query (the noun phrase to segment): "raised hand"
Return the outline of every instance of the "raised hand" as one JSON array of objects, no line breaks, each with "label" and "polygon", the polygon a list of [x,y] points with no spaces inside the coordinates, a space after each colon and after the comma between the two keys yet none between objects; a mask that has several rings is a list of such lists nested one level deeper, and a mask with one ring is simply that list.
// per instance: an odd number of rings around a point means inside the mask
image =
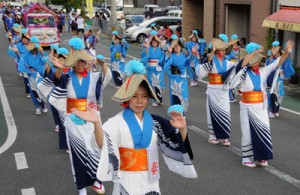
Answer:
[{"label": "raised hand", "polygon": [[286,52],[287,50],[289,54],[293,49],[294,47],[294,42],[292,40],[288,40],[287,44],[286,45]]},{"label": "raised hand", "polygon": [[96,123],[100,122],[99,117],[95,110],[89,107],[87,107],[87,112],[79,111],[78,109],[74,108],[72,109],[72,113],[73,113],[79,117],[80,118],[84,120],[89,122]]},{"label": "raised hand", "polygon": [[178,129],[182,129],[186,128],[186,121],[182,114],[178,112],[172,111],[170,112],[171,118],[170,122],[173,127]]},{"label": "raised hand", "polygon": [[144,44],[145,47],[148,48],[150,47],[150,43],[147,41],[145,41]]},{"label": "raised hand", "polygon": [[49,56],[49,60],[53,63],[53,65],[62,69],[63,67],[64,69],[64,66],[62,62],[57,58],[52,56]]}]

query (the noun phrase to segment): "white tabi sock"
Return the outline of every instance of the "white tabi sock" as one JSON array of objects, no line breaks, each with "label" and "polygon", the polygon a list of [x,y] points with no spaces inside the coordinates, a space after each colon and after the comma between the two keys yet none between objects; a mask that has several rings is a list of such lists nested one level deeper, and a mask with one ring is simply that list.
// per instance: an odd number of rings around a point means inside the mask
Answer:
[{"label": "white tabi sock", "polygon": [[87,191],[86,188],[83,188],[79,190],[79,195],[87,195]]}]

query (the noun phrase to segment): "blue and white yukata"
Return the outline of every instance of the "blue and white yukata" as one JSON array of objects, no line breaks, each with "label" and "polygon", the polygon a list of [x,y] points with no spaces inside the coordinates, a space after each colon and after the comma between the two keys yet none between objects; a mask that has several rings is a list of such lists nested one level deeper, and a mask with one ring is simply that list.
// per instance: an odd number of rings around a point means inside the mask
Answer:
[{"label": "blue and white yukata", "polygon": [[188,56],[188,57],[181,52],[179,54],[173,53],[169,56],[166,55],[165,59],[166,61],[163,69],[168,73],[169,77],[170,102],[170,106],[177,104],[181,105],[184,107],[185,113],[187,112],[189,103],[188,98],[188,83],[187,78],[186,69],[189,65],[189,60],[190,56]]},{"label": "blue and white yukata", "polygon": [[[73,175],[78,190],[82,189],[88,186],[92,186],[96,179],[97,166],[98,166],[100,155],[96,142],[94,132],[94,124],[90,122],[87,122],[83,124],[76,124],[70,117],[71,113],[67,113],[67,107],[69,99],[86,99],[86,105],[96,110],[102,106],[102,100],[103,90],[110,80],[111,78],[111,72],[109,71],[105,74],[101,71],[88,73],[87,76],[79,80],[73,71],[68,74],[63,74],[59,80],[54,76],[54,83],[57,87],[52,92],[49,99],[49,103],[53,105],[59,112],[65,112],[65,124],[68,146],[70,150],[70,157]],[[100,118],[100,112],[98,111],[99,116]]]},{"label": "blue and white yukata", "polygon": [[128,48],[128,44],[123,45],[120,43],[117,45],[113,44],[110,46],[111,56],[110,54],[111,60],[111,69],[114,82],[116,87],[119,87],[123,84],[124,80],[124,75],[123,73],[125,68],[125,64],[126,52]]},{"label": "blue and white yukata", "polygon": [[233,76],[235,72],[235,63],[228,61],[224,56],[221,62],[215,55],[212,61],[203,65],[197,66],[196,71],[199,80],[205,77],[210,76],[210,74],[217,74],[222,76],[222,83],[216,84],[210,82],[207,86],[207,92],[206,90],[207,97],[206,106],[207,114],[208,130],[209,128],[210,139],[227,139],[230,137],[231,125],[230,106],[228,93],[229,89],[224,84],[228,83]]},{"label": "blue and white yukata", "polygon": [[[28,78],[29,86],[31,97],[35,107],[43,109],[47,107],[46,106],[47,101],[41,94],[37,87],[37,84],[42,81],[44,72],[45,65],[42,59],[44,57],[39,50],[35,56],[32,52],[28,52],[27,54],[22,55],[18,66],[18,70],[21,72],[26,73],[28,74]],[[48,54],[44,53],[45,57]]]},{"label": "blue and white yukata", "polygon": [[[232,50],[229,55],[226,55],[227,59],[230,61],[234,62],[238,62],[240,59],[239,60],[237,56],[239,56],[239,49],[237,50],[232,49]],[[230,102],[232,102],[236,101],[235,98],[235,89],[229,89],[229,94]]]},{"label": "blue and white yukata", "polygon": [[[132,112],[130,108],[126,108],[126,109],[110,119],[106,122],[103,125],[104,136],[100,162],[97,173],[97,178],[102,181],[114,181],[114,188],[113,195],[142,195],[160,195],[159,178],[158,145],[169,170],[187,178],[196,178],[197,174],[192,163],[193,155],[189,141],[188,136],[184,142],[178,129],[175,129],[171,126],[169,121],[159,116],[149,114],[145,109],[143,116],[144,116],[142,121]],[[120,148],[137,149],[147,149],[147,159],[148,167],[146,170],[134,171],[121,170],[122,163],[119,150]],[[137,161],[140,159],[135,159],[134,156],[127,155],[129,160],[133,162]]]},{"label": "blue and white yukata", "polygon": [[146,49],[142,52],[141,57],[141,61],[147,69],[147,79],[156,95],[161,104],[163,100],[163,91],[165,87],[164,82],[164,74],[163,69],[164,53],[160,47],[156,47],[155,50],[151,45],[148,49],[148,53],[146,53]]},{"label": "blue and white yukata", "polygon": [[[50,95],[53,90],[54,90],[55,86],[53,80],[54,80],[54,76],[56,69],[49,60],[48,62],[50,66],[50,69],[48,73],[45,69],[44,74],[44,76],[41,82],[38,83],[37,87],[45,99],[49,100]],[[67,150],[68,148],[67,139],[66,134],[64,120],[65,122],[65,113],[57,110],[55,107],[50,104],[53,117],[55,124],[55,125],[59,126],[59,149],[62,150]]]},{"label": "blue and white yukata", "polygon": [[257,74],[250,69],[245,67],[239,71],[230,84],[230,88],[233,88],[239,84],[241,85],[240,89],[242,93],[256,91],[263,93],[263,102],[255,103],[248,103],[240,102],[240,114],[242,137],[241,142],[241,146],[242,154],[243,158],[250,158],[254,157],[254,161],[263,160],[269,160],[273,158],[272,142],[271,135],[270,126],[267,107],[268,107],[266,90],[267,86],[267,79],[271,72],[276,69],[279,59],[278,59],[268,66],[259,68],[259,74]]},{"label": "blue and white yukata", "polygon": [[[281,67],[273,71],[270,75],[267,80],[268,92],[268,103],[269,111],[272,113],[278,113],[281,104],[285,93],[284,88],[284,79],[286,79],[292,76],[295,72],[293,68],[292,63],[290,58],[287,58],[284,62]],[[266,62],[267,67],[270,63],[271,59],[269,57]],[[275,56],[272,61],[276,60]]]},{"label": "blue and white yukata", "polygon": [[[189,55],[192,55],[191,59],[190,60],[190,65],[187,67],[191,82],[192,81],[193,81],[197,82],[198,78],[197,73],[196,75],[195,70],[197,65],[202,63],[202,56],[204,55],[205,51],[207,45],[204,39],[200,39],[200,41],[198,42],[193,42],[191,41],[186,43],[186,48],[188,52]],[[197,55],[193,55],[192,54],[192,48],[196,46],[196,45],[198,46]]]}]

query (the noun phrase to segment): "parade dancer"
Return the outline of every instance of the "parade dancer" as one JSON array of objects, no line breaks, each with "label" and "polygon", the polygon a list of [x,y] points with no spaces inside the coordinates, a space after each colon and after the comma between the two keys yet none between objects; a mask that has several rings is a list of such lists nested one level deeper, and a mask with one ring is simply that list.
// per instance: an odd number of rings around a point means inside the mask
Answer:
[{"label": "parade dancer", "polygon": [[123,104],[124,110],[108,120],[102,126],[95,112],[91,110],[85,114],[75,109],[73,112],[83,119],[93,122],[95,125],[95,134],[98,145],[101,149],[101,157],[97,173],[97,177],[102,181],[114,181],[114,189],[112,194],[130,194],[134,195],[147,194],[160,194],[159,178],[160,178],[158,155],[159,146],[166,164],[170,170],[187,178],[197,178],[197,174],[192,163],[193,155],[189,141],[185,118],[183,116],[183,107],[178,105],[169,108],[168,112],[170,120],[149,113],[146,108],[150,98],[155,99],[158,101],[152,88],[143,74],[145,74],[145,69],[142,63],[136,60],[132,60],[125,66],[125,71],[128,75],[127,79],[114,95],[112,99]]},{"label": "parade dancer", "polygon": [[[71,49],[70,53],[63,64],[56,60],[53,63],[58,67],[55,73],[54,82],[57,86],[50,95],[49,102],[59,111],[65,113],[65,123],[66,133],[68,137],[68,141],[70,152],[70,158],[75,182],[80,195],[87,194],[86,187],[91,185],[95,191],[100,194],[106,193],[104,187],[96,177],[97,166],[99,161],[100,155],[95,141],[94,130],[94,124],[89,122],[84,122],[77,117],[70,113],[72,109],[76,108],[82,111],[86,111],[88,106],[95,110],[97,113],[99,119],[100,115],[99,109],[102,104],[102,100],[103,90],[111,79],[111,73],[105,63],[101,59],[100,64],[101,67],[99,72],[89,72],[88,67],[93,61],[95,59],[84,50],[84,44],[82,40],[76,37],[71,39],[69,42]],[[67,74],[63,74],[63,68],[66,67],[74,69]]]},{"label": "parade dancer", "polygon": [[[201,59],[204,54],[206,46],[206,44],[205,40],[198,37],[198,32],[197,30],[193,30],[192,33],[189,38],[192,41],[186,42],[186,48],[188,52],[188,55],[194,54],[193,55],[192,59],[190,60],[190,64],[188,67],[188,71],[190,78],[190,86],[195,87],[193,86],[197,86],[198,77],[197,76],[195,72],[195,66],[199,64],[201,64]],[[196,47],[196,53],[192,54],[192,48],[193,48]]]},{"label": "parade dancer", "polygon": [[206,104],[208,127],[210,136],[208,142],[212,144],[219,144],[220,140],[224,146],[230,146],[230,140],[229,142],[231,128],[230,105],[229,101],[228,88],[224,84],[228,83],[232,77],[234,73],[235,63],[227,60],[225,55],[227,49],[231,46],[228,41],[228,37],[224,34],[220,34],[218,39],[214,39],[212,45],[212,50],[209,55],[208,59],[208,63],[196,67],[196,72],[199,79],[201,79],[208,76],[209,80],[207,87],[207,100]]},{"label": "parade dancer", "polygon": [[269,120],[268,116],[266,88],[267,84],[267,79],[271,72],[282,65],[295,45],[292,41],[288,41],[286,49],[282,56],[275,60],[268,66],[264,67],[259,67],[264,57],[259,53],[264,50],[261,48],[247,55],[245,58],[242,66],[249,64],[239,71],[230,84],[230,89],[240,84],[241,86],[242,98],[240,104],[240,113],[242,137],[241,142],[243,160],[242,161],[242,165],[249,167],[257,167],[254,161],[258,161],[259,166],[269,166],[267,161],[273,159],[273,155],[272,144]]},{"label": "parade dancer", "polygon": [[37,88],[37,85],[42,79],[45,66],[43,59],[43,57],[46,57],[47,55],[43,50],[39,43],[39,39],[36,37],[31,37],[30,40],[31,41],[26,47],[30,52],[27,53],[22,56],[20,60],[18,68],[20,72],[24,72],[28,74],[29,89],[33,103],[36,109],[35,110],[35,114],[40,115],[42,112],[47,114],[48,110],[46,107],[46,101],[42,96]]},{"label": "parade dancer", "polygon": [[184,113],[185,115],[188,109],[188,83],[187,79],[186,70],[187,66],[189,66],[189,60],[192,56],[186,56],[186,55],[182,53],[182,48],[184,48],[184,44],[183,40],[177,37],[176,35],[172,35],[171,37],[172,41],[165,58],[166,61],[164,66],[163,69],[168,73],[169,77],[170,100],[170,104],[173,105],[178,104],[183,106],[185,111]]},{"label": "parade dancer", "polygon": [[[286,79],[293,75],[295,72],[292,65],[291,59],[290,57],[286,59],[281,67],[271,73],[267,80],[268,90],[268,101],[269,113],[269,117],[279,117],[279,112],[280,106],[282,102],[285,91],[284,90],[284,79]],[[267,59],[266,63],[267,67],[270,64],[275,60],[282,55],[280,44],[277,40],[272,43],[272,51],[270,57]]]},{"label": "parade dancer", "polygon": [[[160,47],[159,45],[161,42],[157,35],[157,32],[153,30],[150,34],[151,34],[151,36],[147,42],[146,40],[144,44],[145,48],[141,55],[141,61],[147,69],[147,79],[156,95],[156,96],[161,104],[163,100],[163,92],[165,87],[164,82],[164,76],[163,67],[164,53]],[[156,102],[153,98],[152,100],[152,106],[158,106],[158,102]]]},{"label": "parade dancer", "polygon": [[110,54],[111,60],[111,69],[113,78],[116,88],[119,88],[123,83],[124,75],[123,77],[124,65],[126,56],[126,52],[129,46],[127,42],[119,36],[117,31],[113,31],[112,34],[112,43],[110,47],[111,55]]},{"label": "parade dancer", "polygon": [[[64,63],[65,59],[66,59],[69,52],[66,48],[60,48],[59,49],[57,45],[51,45],[52,50],[49,55],[49,58],[46,63],[46,67],[44,73],[44,77],[43,79],[37,86],[42,95],[46,98],[44,99],[49,99],[50,95],[50,93],[54,90],[55,86],[53,82],[55,72],[56,72],[57,67],[53,65],[52,60],[57,59],[62,63]],[[55,126],[54,131],[59,133],[59,149],[62,150],[66,150],[66,152],[69,152],[68,148],[66,135],[64,123],[65,119],[65,116],[63,112],[59,112],[55,107],[50,104],[50,106],[55,124]],[[53,55],[50,54],[53,53]]]}]

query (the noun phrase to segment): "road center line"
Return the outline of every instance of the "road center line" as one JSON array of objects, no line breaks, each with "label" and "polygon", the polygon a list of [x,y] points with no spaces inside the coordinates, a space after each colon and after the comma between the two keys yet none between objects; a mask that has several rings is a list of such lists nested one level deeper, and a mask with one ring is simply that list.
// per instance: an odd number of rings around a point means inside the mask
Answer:
[{"label": "road center line", "polygon": [[20,152],[18,153],[14,153],[16,163],[17,169],[18,170],[25,169],[29,168],[28,167],[26,159],[25,154],[24,152]]},{"label": "road center line", "polygon": [[22,195],[36,195],[35,190],[34,188],[28,188],[26,189],[22,189],[21,192]]},{"label": "road center line", "polygon": [[17,136],[17,130],[13,115],[12,114],[4,88],[1,77],[0,75],[0,97],[3,108],[4,115],[6,120],[8,131],[8,135],[7,139],[4,144],[0,147],[0,154],[1,154],[7,150],[15,141]]},{"label": "road center line", "polygon": [[[263,169],[268,172],[289,183],[300,189],[300,180],[297,179],[275,168],[269,165],[268,167],[264,167]],[[189,129],[206,138],[209,138],[209,133],[195,126],[191,125],[192,126],[188,126]],[[230,147],[224,147],[224,148],[241,157],[242,157],[241,150],[236,147],[231,145]]]}]

